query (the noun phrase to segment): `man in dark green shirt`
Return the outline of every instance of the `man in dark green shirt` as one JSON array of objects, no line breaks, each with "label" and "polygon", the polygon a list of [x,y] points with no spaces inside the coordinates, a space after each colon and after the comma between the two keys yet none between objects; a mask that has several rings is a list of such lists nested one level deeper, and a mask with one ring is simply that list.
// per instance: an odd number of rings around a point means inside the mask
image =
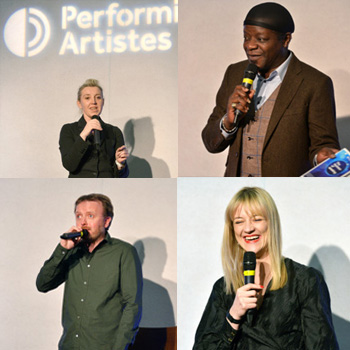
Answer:
[{"label": "man in dark green shirt", "polygon": [[54,289],[65,281],[65,287],[62,316],[63,334],[59,343],[59,350],[126,350],[133,341],[136,334],[141,317],[142,301],[142,276],[141,265],[135,248],[131,245],[118,239],[109,237],[108,230],[113,218],[113,207],[109,198],[100,194],[90,194],[79,198],[75,204],[76,225],[70,228],[68,232],[81,232],[86,229],[88,233],[87,238],[62,239],[54,251],[50,259],[45,262],[37,278],[36,284],[39,291],[46,292]]}]

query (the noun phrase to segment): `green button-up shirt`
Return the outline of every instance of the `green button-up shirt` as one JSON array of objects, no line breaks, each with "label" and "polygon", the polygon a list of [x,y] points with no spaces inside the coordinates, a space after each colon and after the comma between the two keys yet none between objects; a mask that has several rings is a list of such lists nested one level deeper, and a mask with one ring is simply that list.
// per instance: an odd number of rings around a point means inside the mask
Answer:
[{"label": "green button-up shirt", "polygon": [[141,317],[142,299],[142,276],[141,265],[135,248],[131,245],[118,239],[113,238],[107,233],[105,238],[91,254],[85,245],[81,244],[70,250],[65,249],[59,243],[49,260],[45,262],[37,278],[37,287],[39,291],[46,292],[55,288],[65,281],[65,287],[62,316],[63,334],[59,343],[59,350],[126,350],[135,337]]}]

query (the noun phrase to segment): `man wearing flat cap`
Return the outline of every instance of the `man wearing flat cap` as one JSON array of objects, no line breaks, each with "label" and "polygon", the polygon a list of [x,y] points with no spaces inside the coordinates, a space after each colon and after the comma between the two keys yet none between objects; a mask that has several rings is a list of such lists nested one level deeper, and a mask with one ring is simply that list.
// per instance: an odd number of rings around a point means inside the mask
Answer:
[{"label": "man wearing flat cap", "polygon": [[[333,86],[331,79],[314,68],[300,61],[288,48],[294,29],[294,22],[288,10],[276,3],[264,3],[251,8],[244,22],[244,47],[248,60],[233,64],[228,67],[221,86],[217,94],[216,105],[202,133],[203,142],[208,151],[214,153],[222,152],[229,147],[225,176],[255,176],[274,177],[299,176],[317,164],[333,156],[340,149],[335,122],[335,106]],[[250,91],[242,85],[243,76],[248,64],[257,66],[257,73]]]}]

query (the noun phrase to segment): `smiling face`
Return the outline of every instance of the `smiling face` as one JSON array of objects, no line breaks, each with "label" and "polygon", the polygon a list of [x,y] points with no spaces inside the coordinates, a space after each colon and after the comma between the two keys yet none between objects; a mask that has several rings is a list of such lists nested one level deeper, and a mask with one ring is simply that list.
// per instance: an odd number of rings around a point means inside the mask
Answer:
[{"label": "smiling face", "polygon": [[80,100],[77,101],[77,104],[80,109],[82,109],[85,119],[88,120],[92,118],[92,116],[101,114],[103,107],[104,101],[101,90],[98,87],[94,86],[92,87],[86,87],[82,90]]},{"label": "smiling face", "polygon": [[244,42],[243,46],[249,61],[257,66],[260,73],[267,79],[273,70],[274,70],[284,62],[288,56],[288,46],[291,39],[291,34],[289,33],[283,35],[272,30],[258,26],[246,25],[244,28]]},{"label": "smiling face", "polygon": [[241,204],[234,213],[233,218],[233,226],[235,237],[239,245],[246,251],[256,252],[257,258],[262,258],[268,255],[268,238],[269,234],[268,225],[267,219],[260,213],[256,213],[252,212],[249,208]]},{"label": "smiling face", "polygon": [[76,220],[76,226],[81,229],[86,229],[89,233],[88,238],[87,238],[90,243],[94,242],[98,242],[103,240],[105,236],[106,230],[108,228],[112,218],[105,215],[102,203],[99,201],[83,201],[77,205],[75,212]]}]

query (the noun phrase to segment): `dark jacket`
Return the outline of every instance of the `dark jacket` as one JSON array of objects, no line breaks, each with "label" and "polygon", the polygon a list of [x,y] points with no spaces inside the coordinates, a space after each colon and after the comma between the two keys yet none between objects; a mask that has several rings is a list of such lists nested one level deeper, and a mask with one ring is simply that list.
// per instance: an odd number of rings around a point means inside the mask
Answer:
[{"label": "dark jacket", "polygon": [[115,162],[115,151],[124,144],[124,139],[121,130],[117,127],[105,123],[100,119],[102,129],[101,134],[101,144],[98,148],[94,143],[93,135],[89,136],[85,142],[79,135],[87,123],[82,115],[78,122],[66,124],[61,128],[59,143],[63,167],[69,171],[69,177],[74,178],[85,178],[98,177],[102,178],[127,177],[129,173],[127,165],[120,172]]},{"label": "dark jacket", "polygon": [[282,289],[271,291],[269,285],[265,294],[262,304],[255,314],[251,326],[245,318],[238,331],[234,331],[226,319],[226,313],[232,307],[235,295],[226,295],[224,278],[219,279],[214,286],[196,333],[195,344],[192,350],[323,350],[340,350],[337,341],[332,322],[332,315],[330,307],[330,299],[327,286],[320,272],[312,268],[304,266],[286,258],[285,261],[288,277],[287,283]]},{"label": "dark jacket", "polygon": [[[335,106],[333,86],[330,78],[308,65],[300,61],[293,55],[279,92],[270,120],[266,134],[262,154],[262,177],[273,177],[300,176],[312,167],[313,158],[322,147],[340,148],[337,133],[335,121]],[[219,122],[226,112],[227,101],[236,86],[242,83],[244,71],[248,64],[248,60],[229,66],[225,74],[223,81],[216,98],[216,105],[202,133],[202,139],[208,151],[214,153],[222,152],[229,147],[225,176],[240,176],[242,135],[244,123],[239,128],[234,138],[229,140],[224,138],[220,131]],[[247,119],[254,117],[254,107],[248,113]]]}]

